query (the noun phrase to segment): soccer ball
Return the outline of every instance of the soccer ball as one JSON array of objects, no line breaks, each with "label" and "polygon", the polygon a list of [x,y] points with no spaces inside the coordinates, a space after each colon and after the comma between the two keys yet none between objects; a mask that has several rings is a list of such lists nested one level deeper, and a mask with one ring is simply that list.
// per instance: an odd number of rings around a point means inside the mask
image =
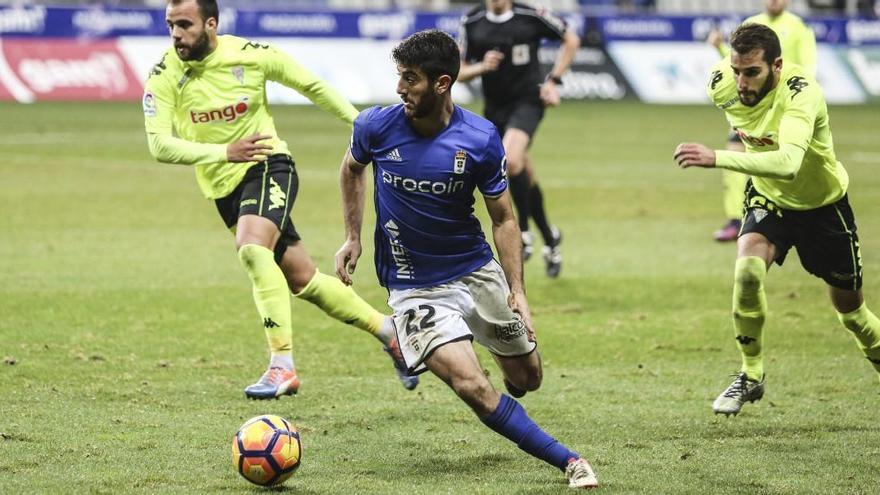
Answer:
[{"label": "soccer ball", "polygon": [[292,476],[300,465],[302,454],[302,446],[299,433],[287,420],[275,415],[263,415],[252,418],[243,424],[234,436],[232,444],[232,459],[234,468],[246,479],[255,484],[263,486],[279,485]]}]

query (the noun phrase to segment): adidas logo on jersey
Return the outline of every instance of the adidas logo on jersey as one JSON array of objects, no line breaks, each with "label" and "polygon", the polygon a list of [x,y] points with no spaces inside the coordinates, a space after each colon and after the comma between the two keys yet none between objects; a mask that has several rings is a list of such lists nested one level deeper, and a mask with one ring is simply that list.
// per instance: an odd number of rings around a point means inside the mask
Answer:
[{"label": "adidas logo on jersey", "polygon": [[398,149],[396,148],[389,152],[385,157],[389,160],[397,162],[402,162],[402,158]]}]

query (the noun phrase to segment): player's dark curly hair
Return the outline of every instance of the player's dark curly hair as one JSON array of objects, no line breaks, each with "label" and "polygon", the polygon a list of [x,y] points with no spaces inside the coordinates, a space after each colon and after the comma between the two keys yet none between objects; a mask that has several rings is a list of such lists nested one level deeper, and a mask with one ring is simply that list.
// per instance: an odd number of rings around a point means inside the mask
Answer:
[{"label": "player's dark curly hair", "polygon": [[460,67],[460,54],[458,46],[453,38],[444,32],[436,29],[431,29],[415,33],[405,39],[392,50],[392,58],[398,65],[420,69],[432,82],[442,75],[449,75],[454,83],[457,78]]},{"label": "player's dark curly hair", "polygon": [[[203,22],[212,17],[219,23],[219,8],[216,0],[196,0]],[[173,5],[178,5],[187,0],[168,0],[169,3]]]},{"label": "player's dark curly hair", "polygon": [[770,28],[764,25],[755,23],[748,23],[740,25],[731,35],[730,40],[731,48],[739,54],[743,55],[757,49],[764,49],[764,60],[771,66],[776,59],[781,56],[781,49],[779,39],[775,32]]}]

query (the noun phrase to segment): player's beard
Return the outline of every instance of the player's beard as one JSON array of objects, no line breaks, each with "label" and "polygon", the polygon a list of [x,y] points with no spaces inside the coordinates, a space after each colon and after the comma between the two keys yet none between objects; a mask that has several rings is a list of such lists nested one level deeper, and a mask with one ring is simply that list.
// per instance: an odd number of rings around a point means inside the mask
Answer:
[{"label": "player's beard", "polygon": [[765,82],[757,92],[753,91],[749,91],[739,92],[740,102],[744,105],[750,107],[755,107],[773,88],[774,78],[772,72],[768,74]]},{"label": "player's beard", "polygon": [[437,101],[441,98],[432,91],[426,91],[421,97],[418,103],[413,105],[412,112],[407,116],[411,119],[423,118],[431,114],[439,103]]},{"label": "player's beard", "polygon": [[209,49],[209,38],[206,30],[202,32],[190,47],[184,44],[175,44],[175,48],[181,47],[187,50],[185,54],[182,54],[178,49],[177,54],[182,61],[202,60],[206,56]]}]

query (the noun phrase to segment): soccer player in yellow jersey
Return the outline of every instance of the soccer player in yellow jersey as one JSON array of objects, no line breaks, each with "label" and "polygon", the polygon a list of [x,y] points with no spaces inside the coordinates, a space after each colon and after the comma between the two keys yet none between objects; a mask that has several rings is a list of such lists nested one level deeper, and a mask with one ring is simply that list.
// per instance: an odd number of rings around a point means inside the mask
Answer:
[{"label": "soccer player in yellow jersey", "polygon": [[[811,75],[815,74],[816,60],[816,43],[813,31],[800,17],[786,10],[789,0],[766,0],[764,12],[748,18],[743,22],[763,24],[773,29],[779,38],[783,56],[787,63],[794,63],[804,68]],[[735,241],[740,230],[745,187],[748,175],[725,170],[722,174],[724,212],[728,220],[724,226],[713,234],[714,239],[721,242]],[[723,37],[718,30],[711,32],[707,41],[717,48],[722,57],[728,56],[730,52],[729,47],[723,43]],[[729,136],[727,149],[731,151],[745,151],[744,146],[735,130]]]},{"label": "soccer player in yellow jersey", "polygon": [[772,263],[782,264],[790,248],[795,247],[805,270],[827,282],[832,303],[842,324],[852,332],[862,352],[880,374],[880,319],[866,307],[862,293],[862,269],[855,220],[847,198],[848,175],[835,156],[826,104],[822,92],[811,71],[795,64],[783,63],[779,40],[773,29],[754,23],[741,25],[731,36],[731,55],[715,66],[708,84],[710,99],[722,110],[745,144],[746,152],[713,150],[699,143],[682,143],[675,149],[674,158],[681,167],[719,168],[743,173],[752,177],[747,185],[746,210],[738,247],[733,295],[734,334],[742,356],[742,369],[733,382],[713,403],[715,413],[737,414],[744,403],[760,399],[764,392],[764,365],[762,349],[762,330],[767,312],[764,284],[765,275]]},{"label": "soccer player in yellow jersey", "polygon": [[264,399],[297,393],[299,386],[292,353],[291,293],[316,305],[332,317],[370,332],[384,344],[406,389],[415,388],[419,379],[407,375],[390,319],[377,311],[336,278],[321,274],[306,251],[289,217],[298,188],[298,176],[287,144],[278,137],[266,100],[265,83],[272,79],[300,92],[320,107],[350,125],[358,112],[348,101],[290,57],[270,46],[227,35],[217,36],[218,8],[215,0],[169,0],[165,16],[173,45],[151,71],[142,101],[150,153],[160,162],[193,165],[200,188],[208,200],[214,200],[225,225],[233,231],[239,258],[253,285],[253,296],[265,330],[271,354],[269,368],[257,382],[244,389],[247,398]]}]

